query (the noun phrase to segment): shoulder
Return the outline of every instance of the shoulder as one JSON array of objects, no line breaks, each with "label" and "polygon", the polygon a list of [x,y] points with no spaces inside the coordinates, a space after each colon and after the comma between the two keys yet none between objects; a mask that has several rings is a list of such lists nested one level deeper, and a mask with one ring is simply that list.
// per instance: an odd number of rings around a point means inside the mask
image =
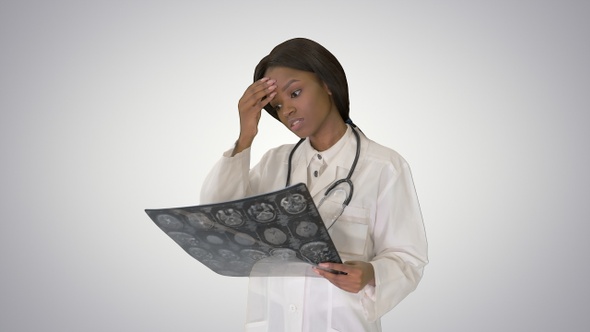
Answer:
[{"label": "shoulder", "polygon": [[365,151],[365,157],[366,161],[384,166],[392,167],[398,171],[408,167],[408,163],[398,152],[393,149],[376,142],[366,137],[365,135],[361,134],[361,140],[367,147]]},{"label": "shoulder", "polygon": [[295,145],[296,144],[283,144],[267,150],[264,156],[277,156],[282,155],[289,154]]},{"label": "shoulder", "polygon": [[265,152],[259,162],[263,164],[274,163],[282,161],[287,162],[288,157],[292,150],[295,144],[283,144],[270,149]]}]

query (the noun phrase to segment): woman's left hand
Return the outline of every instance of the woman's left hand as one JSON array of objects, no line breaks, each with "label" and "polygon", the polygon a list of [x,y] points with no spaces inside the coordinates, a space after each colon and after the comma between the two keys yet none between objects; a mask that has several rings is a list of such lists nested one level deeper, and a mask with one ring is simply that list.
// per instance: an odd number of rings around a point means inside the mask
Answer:
[{"label": "woman's left hand", "polygon": [[[315,273],[325,278],[339,288],[349,292],[356,293],[363,289],[367,284],[375,286],[374,271],[372,264],[361,261],[348,261],[343,264],[331,263],[320,263],[318,268],[314,268]],[[323,269],[340,271],[345,273],[334,273]]]}]

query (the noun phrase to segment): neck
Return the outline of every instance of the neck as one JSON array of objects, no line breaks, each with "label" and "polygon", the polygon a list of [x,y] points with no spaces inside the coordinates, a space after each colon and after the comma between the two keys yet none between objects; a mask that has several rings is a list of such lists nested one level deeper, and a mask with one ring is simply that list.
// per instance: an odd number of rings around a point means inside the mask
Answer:
[{"label": "neck", "polygon": [[324,151],[328,149],[338,142],[344,135],[347,130],[347,125],[342,121],[336,125],[328,130],[324,131],[327,133],[321,137],[309,137],[312,147],[318,151]]}]

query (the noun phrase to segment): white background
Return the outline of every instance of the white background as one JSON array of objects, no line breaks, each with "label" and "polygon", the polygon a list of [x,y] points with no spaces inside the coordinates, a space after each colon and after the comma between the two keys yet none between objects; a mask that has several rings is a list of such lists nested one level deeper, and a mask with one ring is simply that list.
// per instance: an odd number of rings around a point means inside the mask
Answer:
[{"label": "white background", "polygon": [[[590,325],[589,248],[590,146],[590,64],[590,4],[585,1],[313,1],[283,2],[241,1],[4,1],[0,5],[0,150],[1,156],[0,209],[0,331],[240,331],[245,316],[247,279],[219,277],[191,258],[153,224],[142,209],[198,204],[200,187],[207,171],[238,136],[237,100],[251,81],[254,65],[278,43],[298,35],[314,39],[332,51],[345,67],[351,88],[351,117],[371,139],[399,151],[411,164],[425,219],[431,261],[417,290],[383,318],[384,331],[587,331]],[[296,137],[265,113],[254,149],[254,161],[271,146],[296,141]]]}]

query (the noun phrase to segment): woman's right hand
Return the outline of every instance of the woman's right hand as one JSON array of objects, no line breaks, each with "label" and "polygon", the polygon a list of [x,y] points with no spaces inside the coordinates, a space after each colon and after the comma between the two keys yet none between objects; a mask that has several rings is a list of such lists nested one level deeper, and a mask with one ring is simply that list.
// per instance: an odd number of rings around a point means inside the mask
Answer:
[{"label": "woman's right hand", "polygon": [[239,101],[238,106],[240,121],[240,134],[232,155],[234,155],[250,147],[254,139],[258,132],[258,125],[261,115],[262,109],[275,97],[276,81],[265,77],[250,85],[245,91]]}]

